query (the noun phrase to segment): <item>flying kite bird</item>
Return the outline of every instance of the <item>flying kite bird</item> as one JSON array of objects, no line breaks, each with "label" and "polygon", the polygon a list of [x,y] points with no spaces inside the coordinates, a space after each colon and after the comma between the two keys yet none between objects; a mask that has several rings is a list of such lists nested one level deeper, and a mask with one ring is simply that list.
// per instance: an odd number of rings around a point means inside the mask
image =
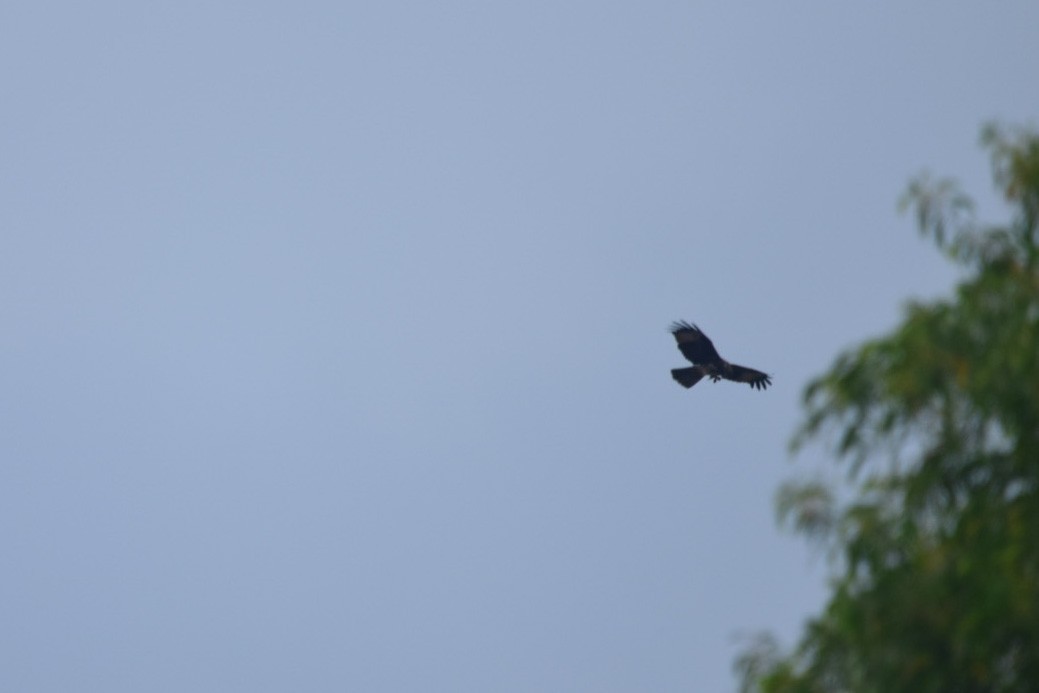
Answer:
[{"label": "flying kite bird", "polygon": [[695,366],[670,370],[672,377],[685,388],[691,388],[705,376],[716,382],[723,379],[750,384],[751,388],[765,390],[771,383],[771,377],[761,371],[730,363],[721,358],[710,339],[695,325],[683,321],[672,323],[670,330],[676,339],[677,345],[684,357]]}]

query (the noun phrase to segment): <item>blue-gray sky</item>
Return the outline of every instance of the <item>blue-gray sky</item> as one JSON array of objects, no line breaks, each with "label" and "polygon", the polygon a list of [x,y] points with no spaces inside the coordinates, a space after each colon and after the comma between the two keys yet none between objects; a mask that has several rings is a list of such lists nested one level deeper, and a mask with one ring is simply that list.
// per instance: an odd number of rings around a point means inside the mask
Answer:
[{"label": "blue-gray sky", "polygon": [[[83,3],[13,1],[0,9],[0,358],[0,689],[15,691],[728,691],[737,634],[771,628],[788,642],[825,597],[823,567],[799,541],[775,529],[771,496],[780,480],[825,459],[813,450],[792,467],[785,452],[803,385],[844,347],[895,325],[903,300],[945,293],[956,275],[894,208],[907,179],[924,168],[959,178],[999,218],[977,132],[986,119],[1027,122],[1039,114],[1039,6],[1031,2],[982,3],[424,2]],[[684,364],[665,328],[674,318],[699,322],[727,358],[773,373],[775,386],[764,393],[730,383],[677,387],[667,369]]]}]

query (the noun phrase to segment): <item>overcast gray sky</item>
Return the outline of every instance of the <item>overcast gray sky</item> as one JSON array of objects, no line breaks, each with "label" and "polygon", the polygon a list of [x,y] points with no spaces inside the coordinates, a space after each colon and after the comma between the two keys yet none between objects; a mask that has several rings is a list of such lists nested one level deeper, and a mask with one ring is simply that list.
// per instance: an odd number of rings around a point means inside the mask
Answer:
[{"label": "overcast gray sky", "polygon": [[[789,643],[825,596],[822,563],[774,526],[772,495],[781,479],[825,460],[817,449],[790,465],[785,444],[799,417],[800,388],[844,347],[895,325],[903,300],[945,293],[956,276],[894,207],[908,179],[924,168],[958,177],[999,218],[977,132],[987,119],[1032,123],[1039,110],[1039,3],[404,2],[14,2],[0,8],[0,415],[0,688],[9,691],[432,691],[730,691],[737,634],[771,628]],[[666,329],[673,319],[697,321],[726,357],[774,375],[766,393],[727,382],[680,389],[667,371],[684,363]]]}]

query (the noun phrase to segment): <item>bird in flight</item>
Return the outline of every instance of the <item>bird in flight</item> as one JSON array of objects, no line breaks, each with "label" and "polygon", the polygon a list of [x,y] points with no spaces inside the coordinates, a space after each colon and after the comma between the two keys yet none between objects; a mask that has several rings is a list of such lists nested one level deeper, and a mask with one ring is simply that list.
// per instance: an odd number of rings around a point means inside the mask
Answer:
[{"label": "bird in flight", "polygon": [[678,348],[686,359],[693,363],[692,367],[672,369],[671,374],[674,380],[686,388],[691,388],[705,376],[716,382],[723,379],[750,384],[751,388],[765,390],[771,383],[771,377],[765,373],[754,369],[730,363],[721,358],[710,339],[696,325],[682,321],[672,323],[670,330],[676,340]]}]

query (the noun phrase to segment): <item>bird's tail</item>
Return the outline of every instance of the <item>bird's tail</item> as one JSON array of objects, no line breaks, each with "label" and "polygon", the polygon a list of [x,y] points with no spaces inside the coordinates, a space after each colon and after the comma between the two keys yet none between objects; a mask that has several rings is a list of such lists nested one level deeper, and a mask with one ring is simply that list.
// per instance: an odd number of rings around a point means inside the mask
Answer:
[{"label": "bird's tail", "polygon": [[700,367],[695,366],[686,368],[672,369],[671,372],[672,378],[685,388],[691,388],[704,377],[705,373]]}]

